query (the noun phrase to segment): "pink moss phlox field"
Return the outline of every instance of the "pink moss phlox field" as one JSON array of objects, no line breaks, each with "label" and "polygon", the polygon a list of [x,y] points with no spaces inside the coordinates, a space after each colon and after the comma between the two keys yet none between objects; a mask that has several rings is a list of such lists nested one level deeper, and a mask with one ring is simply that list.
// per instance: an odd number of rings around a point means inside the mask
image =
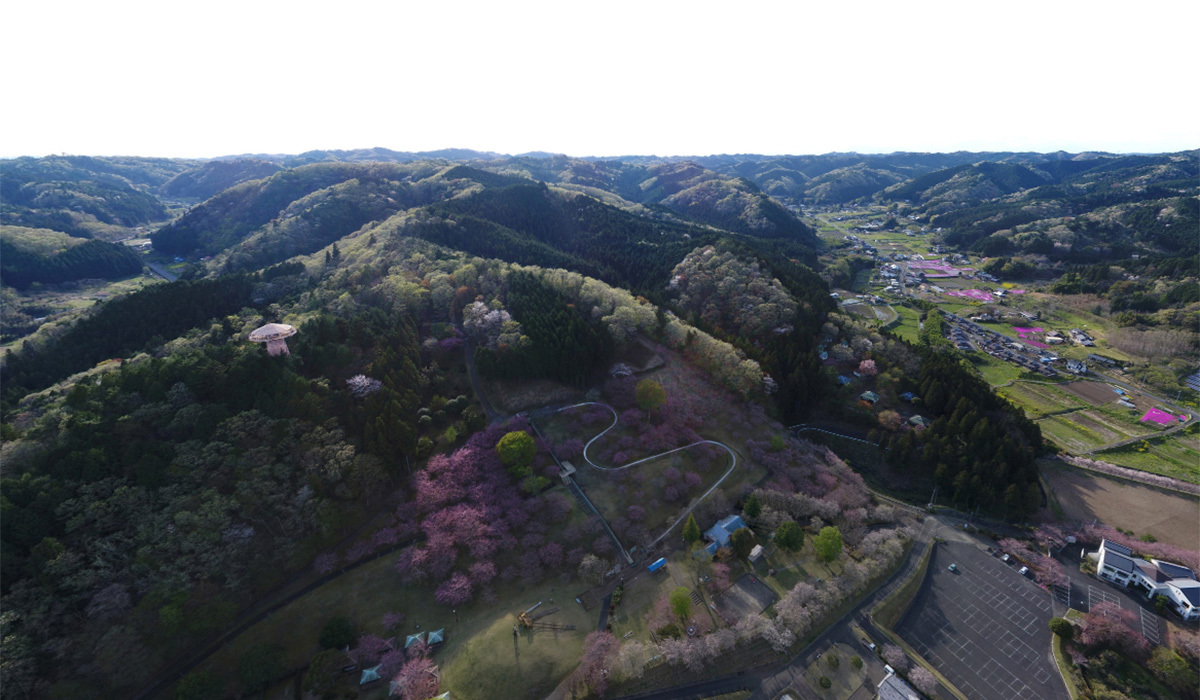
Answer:
[{"label": "pink moss phlox field", "polygon": [[969,289],[967,290],[955,290],[947,293],[949,296],[964,297],[970,298],[979,301],[989,301],[992,297],[991,293],[985,291],[974,289]]},{"label": "pink moss phlox field", "polygon": [[1150,408],[1147,412],[1140,420],[1143,422],[1147,421],[1151,421],[1162,425],[1169,424],[1176,420],[1174,415],[1156,408]]}]

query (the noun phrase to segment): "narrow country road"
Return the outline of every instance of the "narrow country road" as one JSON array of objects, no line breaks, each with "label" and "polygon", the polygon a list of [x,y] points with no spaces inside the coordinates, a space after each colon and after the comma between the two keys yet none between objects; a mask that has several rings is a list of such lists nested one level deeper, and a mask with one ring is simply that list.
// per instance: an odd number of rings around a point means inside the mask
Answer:
[{"label": "narrow country road", "polygon": [[171,272],[164,266],[157,263],[147,262],[146,265],[153,273],[161,277],[168,282],[173,282],[178,280],[178,276]]}]

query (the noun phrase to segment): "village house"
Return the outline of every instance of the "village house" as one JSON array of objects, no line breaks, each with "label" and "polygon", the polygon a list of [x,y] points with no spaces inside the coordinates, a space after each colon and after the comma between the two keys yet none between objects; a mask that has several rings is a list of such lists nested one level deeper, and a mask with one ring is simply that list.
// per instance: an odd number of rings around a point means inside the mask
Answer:
[{"label": "village house", "polygon": [[739,515],[729,515],[703,533],[709,543],[703,550],[714,556],[719,548],[730,546],[732,533],[747,526]]}]

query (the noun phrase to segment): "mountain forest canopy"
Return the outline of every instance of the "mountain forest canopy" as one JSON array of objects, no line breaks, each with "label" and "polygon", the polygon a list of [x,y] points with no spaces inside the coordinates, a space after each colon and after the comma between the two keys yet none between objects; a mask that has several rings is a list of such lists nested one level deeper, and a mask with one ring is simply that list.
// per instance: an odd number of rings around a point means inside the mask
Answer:
[{"label": "mountain forest canopy", "polygon": [[[866,254],[827,262],[833,243],[800,217],[808,208],[858,203],[941,229],[939,240],[961,251],[992,256],[983,270],[1006,278],[1057,271],[1049,289],[1064,296],[1093,295],[1134,325],[1186,316],[1196,306],[1194,236],[1200,221],[1195,153],[1155,155],[986,153],[594,159],[449,150],[422,154],[366,149],[210,160],[61,157],[0,161],[0,276],[6,300],[19,298],[41,322],[48,296],[170,264],[183,279],[89,300],[35,331],[13,332],[0,369],[0,539],[4,686],[31,697],[166,693],[168,665],[241,622],[261,597],[290,581],[321,582],[388,555],[391,575],[442,614],[494,603],[509,588],[602,581],[631,550],[642,556],[668,517],[689,542],[740,507],[762,543],[802,552],[812,545],[847,576],[839,594],[801,582],[779,599],[775,618],[721,638],[721,650],[751,638],[780,653],[901,561],[905,552],[891,511],[835,451],[789,435],[788,426],[829,420],[880,445],[889,470],[913,483],[936,485],[954,507],[1021,521],[1043,505],[1036,460],[1047,449],[1039,425],[999,395],[946,339],[940,314],[916,305],[922,327],[906,340],[880,323],[852,319],[830,284],[850,286],[876,264]],[[313,623],[312,646],[325,624],[330,640],[428,691],[436,657],[387,647],[404,622],[399,611],[385,625],[334,617]],[[559,462],[620,464],[687,447],[653,472],[621,472],[603,485],[580,480],[622,504],[602,518],[561,483]],[[285,677],[285,650],[269,645],[246,650],[215,695],[254,692]],[[853,373],[886,395],[918,394],[927,426],[913,429],[837,389]],[[602,687],[617,641],[596,634],[583,643],[574,687]],[[247,336],[267,322],[295,325],[287,353],[274,358]],[[656,630],[680,627],[688,610],[664,597]],[[711,587],[729,578],[730,561],[701,564]],[[739,469],[721,489],[725,442]],[[737,552],[746,557],[756,541],[748,528],[735,535]],[[336,665],[328,651],[301,662],[325,670]],[[211,678],[194,674],[178,687],[208,689]],[[520,402],[524,390],[556,399]],[[664,634],[665,649],[688,641]]]}]

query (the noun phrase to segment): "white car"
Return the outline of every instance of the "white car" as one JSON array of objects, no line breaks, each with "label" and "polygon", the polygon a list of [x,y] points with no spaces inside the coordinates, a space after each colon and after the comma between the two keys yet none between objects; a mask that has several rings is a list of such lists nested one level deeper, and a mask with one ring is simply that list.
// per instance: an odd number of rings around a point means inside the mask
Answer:
[{"label": "white car", "polygon": [[1008,554],[1004,554],[1001,558],[1003,562],[1007,563],[1010,559],[1010,557]]},{"label": "white car", "polygon": [[1024,576],[1028,574],[1029,570],[1030,569],[1026,566],[1022,566],[1019,571],[1019,575],[1020,574]]}]

